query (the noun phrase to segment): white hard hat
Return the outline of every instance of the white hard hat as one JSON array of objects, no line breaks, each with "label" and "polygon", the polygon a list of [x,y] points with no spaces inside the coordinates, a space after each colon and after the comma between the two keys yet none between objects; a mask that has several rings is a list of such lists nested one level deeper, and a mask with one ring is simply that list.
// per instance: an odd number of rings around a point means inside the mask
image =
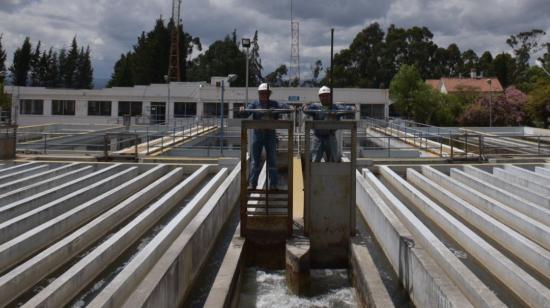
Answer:
[{"label": "white hard hat", "polygon": [[270,88],[268,84],[267,83],[263,83],[261,84],[260,84],[258,88],[258,92],[263,91],[270,91]]},{"label": "white hard hat", "polygon": [[329,94],[331,93],[331,89],[329,87],[325,86],[324,86],[319,89],[319,93],[318,93],[319,95],[324,94]]}]

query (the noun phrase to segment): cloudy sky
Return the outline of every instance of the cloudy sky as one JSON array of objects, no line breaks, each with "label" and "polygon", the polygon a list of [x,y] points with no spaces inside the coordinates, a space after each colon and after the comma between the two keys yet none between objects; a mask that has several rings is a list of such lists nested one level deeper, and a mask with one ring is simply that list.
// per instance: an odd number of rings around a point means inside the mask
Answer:
[{"label": "cloudy sky", "polygon": [[[504,42],[509,35],[535,28],[543,29],[548,33],[544,41],[550,41],[550,0],[312,0],[294,0],[294,15],[300,22],[300,49],[302,65],[302,75],[310,75],[310,65],[318,58],[328,65],[329,59],[330,27],[336,28],[336,50],[347,47],[358,32],[372,22],[378,22],[385,28],[392,23],[402,27],[427,26],[435,35],[434,41],[442,47],[456,41],[462,50],[471,48],[479,53],[486,50],[496,53],[510,51]],[[11,62],[12,53],[28,35],[34,44],[40,39],[44,45],[59,48],[67,46],[76,34],[79,43],[91,46],[96,78],[107,78],[111,75],[113,64],[121,54],[131,49],[141,31],[149,31],[160,14],[167,19],[171,13],[171,0],[0,0],[0,31],[3,35],[2,43],[8,52],[8,62]],[[282,63],[288,63],[290,56],[290,0],[183,0],[182,15],[185,31],[199,37],[205,47],[236,29],[239,36],[252,36],[255,30],[259,30],[261,54],[266,74]]]}]

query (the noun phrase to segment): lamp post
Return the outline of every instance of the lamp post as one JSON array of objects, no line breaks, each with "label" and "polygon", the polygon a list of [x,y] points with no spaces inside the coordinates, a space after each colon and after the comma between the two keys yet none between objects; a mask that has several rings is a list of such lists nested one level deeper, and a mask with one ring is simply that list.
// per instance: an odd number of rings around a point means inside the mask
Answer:
[{"label": "lamp post", "polygon": [[246,50],[246,65],[245,74],[246,72],[245,81],[245,107],[248,103],[248,97],[249,77],[249,49],[251,45],[251,42],[249,38],[242,38],[242,46],[247,49]]},{"label": "lamp post", "polygon": [[[223,156],[223,152],[224,132],[224,100],[225,84],[225,80],[221,80],[221,101],[220,124],[221,128],[220,137],[220,155]],[[227,77],[227,82],[231,83],[233,81],[237,78],[237,74],[229,74]]]},{"label": "lamp post", "polygon": [[489,79],[490,91],[490,122],[490,127],[492,127],[493,121],[492,112],[493,114],[492,105],[492,91],[493,93],[492,85],[492,81],[493,80]]},{"label": "lamp post", "polygon": [[548,72],[545,68],[543,63],[541,62],[543,61],[537,60],[536,61],[536,65],[539,66],[550,78],[550,72]]},{"label": "lamp post", "polygon": [[[171,97],[170,88],[170,82],[169,77],[168,75],[164,75],[164,78],[167,83],[167,92],[168,90],[167,98],[167,102],[166,111],[164,112],[168,111],[168,114],[170,114],[169,109],[170,111],[170,101]],[[166,125],[166,122],[169,122],[170,119],[168,119],[165,122]],[[155,117],[159,116],[158,115],[157,111]],[[157,124],[158,124],[157,118],[156,120]]]}]

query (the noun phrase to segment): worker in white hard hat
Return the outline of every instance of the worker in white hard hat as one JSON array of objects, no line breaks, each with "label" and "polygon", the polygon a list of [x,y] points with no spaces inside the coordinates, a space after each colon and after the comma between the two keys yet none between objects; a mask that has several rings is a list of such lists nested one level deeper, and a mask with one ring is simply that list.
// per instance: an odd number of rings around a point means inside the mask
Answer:
[{"label": "worker in white hard hat", "polygon": [[[265,147],[269,184],[269,189],[274,190],[279,189],[278,182],[277,162],[276,157],[277,138],[275,129],[254,129],[252,139],[252,166],[250,170],[248,182],[248,189],[254,189],[257,187],[259,175],[261,171],[261,153]],[[271,92],[270,86],[266,83],[261,83],[258,88],[258,92],[259,100],[251,103],[246,106],[246,110],[251,110],[258,109],[259,112],[247,111],[241,106],[241,114],[248,116],[252,114],[254,120],[270,119],[278,120],[281,114],[275,111],[271,112],[264,112],[268,110],[290,109],[288,105],[272,100],[270,100]]]},{"label": "worker in white hard hat", "polygon": [[[304,106],[303,110],[305,114],[309,116],[314,120],[338,120],[346,114],[343,113],[334,114],[333,112],[348,111],[353,114],[355,111],[355,107],[342,104],[332,103],[332,98],[331,89],[325,86],[324,86],[319,89],[318,95],[319,94],[320,103],[312,103]],[[314,132],[314,138],[311,151],[312,161],[319,162],[324,158],[326,162],[341,162],[341,153],[338,148],[338,142],[336,134],[336,130],[322,129],[316,129]]]}]

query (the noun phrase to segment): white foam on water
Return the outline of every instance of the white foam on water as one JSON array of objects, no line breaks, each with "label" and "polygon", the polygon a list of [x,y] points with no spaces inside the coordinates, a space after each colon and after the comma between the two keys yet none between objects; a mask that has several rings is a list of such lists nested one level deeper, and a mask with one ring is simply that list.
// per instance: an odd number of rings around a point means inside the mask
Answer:
[{"label": "white foam on water", "polygon": [[244,282],[240,297],[240,307],[294,307],[298,308],[307,307],[358,307],[355,295],[355,291],[350,285],[348,281],[348,276],[346,270],[319,270],[311,272],[313,294],[309,297],[303,297],[297,296],[291,293],[287,286],[284,271],[267,272],[253,268],[246,270]]}]

